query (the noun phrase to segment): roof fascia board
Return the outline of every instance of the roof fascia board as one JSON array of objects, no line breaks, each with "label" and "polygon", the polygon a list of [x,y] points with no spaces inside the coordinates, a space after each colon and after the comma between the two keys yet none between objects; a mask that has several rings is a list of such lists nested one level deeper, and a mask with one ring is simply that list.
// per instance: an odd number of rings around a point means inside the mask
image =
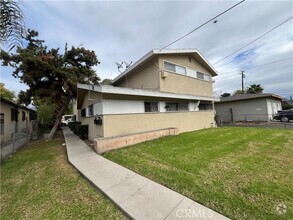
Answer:
[{"label": "roof fascia board", "polygon": [[236,99],[228,100],[220,100],[219,104],[220,103],[232,102],[239,101],[245,101],[253,99],[271,98],[275,98],[278,99],[283,100],[283,98],[277,95],[273,94],[267,94],[267,95],[252,97],[245,97]]},{"label": "roof fascia board", "polygon": [[137,61],[131,66],[122,73],[112,80],[112,84],[116,82],[122,78],[142,63],[154,55],[165,54],[183,54],[185,53],[198,54],[200,58],[204,61],[214,74],[214,76],[216,76],[218,75],[216,70],[213,67],[203,56],[197,49],[177,49],[179,50],[173,49],[167,49],[163,50],[153,49],[144,56]]},{"label": "roof fascia board", "polygon": [[[103,93],[113,94],[128,95],[139,96],[156,97],[167,98],[180,99],[193,100],[214,101],[218,102],[220,99],[215,98],[211,97],[206,97],[189,95],[170,93],[162,92],[146,90],[136,89],[132,89],[119,87],[105,86],[99,86],[95,85],[93,91]],[[82,84],[78,84],[78,88],[88,90],[90,89],[88,85]]]}]

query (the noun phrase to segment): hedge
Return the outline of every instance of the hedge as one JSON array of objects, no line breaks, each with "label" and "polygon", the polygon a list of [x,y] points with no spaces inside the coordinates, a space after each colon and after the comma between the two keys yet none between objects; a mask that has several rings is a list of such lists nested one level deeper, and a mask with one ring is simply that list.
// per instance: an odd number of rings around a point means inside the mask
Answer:
[{"label": "hedge", "polygon": [[71,125],[71,129],[76,135],[77,133],[77,126],[81,125],[78,123],[73,124]]},{"label": "hedge", "polygon": [[77,135],[82,139],[88,139],[88,125],[79,125],[75,126],[77,127]]},{"label": "hedge", "polygon": [[75,121],[74,122],[70,122],[68,123],[68,127],[72,130],[73,125],[76,125],[74,124],[79,125],[81,124],[81,122]]}]

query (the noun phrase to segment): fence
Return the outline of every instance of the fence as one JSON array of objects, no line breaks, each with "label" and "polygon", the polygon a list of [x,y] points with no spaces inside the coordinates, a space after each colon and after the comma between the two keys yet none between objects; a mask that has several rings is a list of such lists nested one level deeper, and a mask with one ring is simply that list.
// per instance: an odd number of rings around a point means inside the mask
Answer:
[{"label": "fence", "polygon": [[274,119],[275,114],[232,114],[229,112],[218,112],[215,119],[218,127],[225,126],[243,126],[266,127],[287,128],[293,128],[293,121],[282,122],[278,119]]},{"label": "fence", "polygon": [[[15,153],[17,150],[19,148],[30,140],[33,135],[33,137],[36,135],[37,131],[37,124],[36,122],[32,122],[31,125],[26,128],[21,129],[19,132],[13,133],[10,134],[10,138],[1,140],[1,161],[6,158]],[[5,132],[5,127],[4,126],[4,130]],[[6,129],[7,132],[9,130],[7,129]]]}]

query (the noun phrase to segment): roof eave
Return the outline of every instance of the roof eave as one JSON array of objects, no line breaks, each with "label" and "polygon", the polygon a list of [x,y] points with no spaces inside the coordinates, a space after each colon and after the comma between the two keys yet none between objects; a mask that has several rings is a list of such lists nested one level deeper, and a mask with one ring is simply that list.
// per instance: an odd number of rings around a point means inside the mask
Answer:
[{"label": "roof eave", "polygon": [[122,73],[112,80],[112,83],[113,85],[121,79],[130,72],[139,66],[150,58],[155,55],[164,54],[179,54],[181,53],[190,54],[188,53],[198,55],[201,60],[205,65],[205,67],[211,71],[212,75],[213,76],[217,76],[218,74],[216,70],[213,67],[203,56],[197,49],[181,49],[175,50],[167,49],[165,50],[153,49],[144,56],[137,61],[131,66]]}]

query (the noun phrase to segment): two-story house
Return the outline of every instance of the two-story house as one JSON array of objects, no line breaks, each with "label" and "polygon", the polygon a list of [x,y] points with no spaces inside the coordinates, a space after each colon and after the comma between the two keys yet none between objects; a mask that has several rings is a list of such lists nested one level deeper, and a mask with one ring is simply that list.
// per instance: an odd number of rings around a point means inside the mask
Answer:
[{"label": "two-story house", "polygon": [[181,49],[179,50],[152,50],[128,68],[121,74],[113,80],[111,86],[78,84],[78,88],[77,107],[80,111],[80,115],[76,118],[84,124],[89,124],[89,139],[114,137],[124,135],[169,128],[176,128],[179,133],[215,126],[214,115],[214,102],[219,100],[213,97],[213,86],[212,77],[216,76],[217,72],[197,50],[193,49]]}]

